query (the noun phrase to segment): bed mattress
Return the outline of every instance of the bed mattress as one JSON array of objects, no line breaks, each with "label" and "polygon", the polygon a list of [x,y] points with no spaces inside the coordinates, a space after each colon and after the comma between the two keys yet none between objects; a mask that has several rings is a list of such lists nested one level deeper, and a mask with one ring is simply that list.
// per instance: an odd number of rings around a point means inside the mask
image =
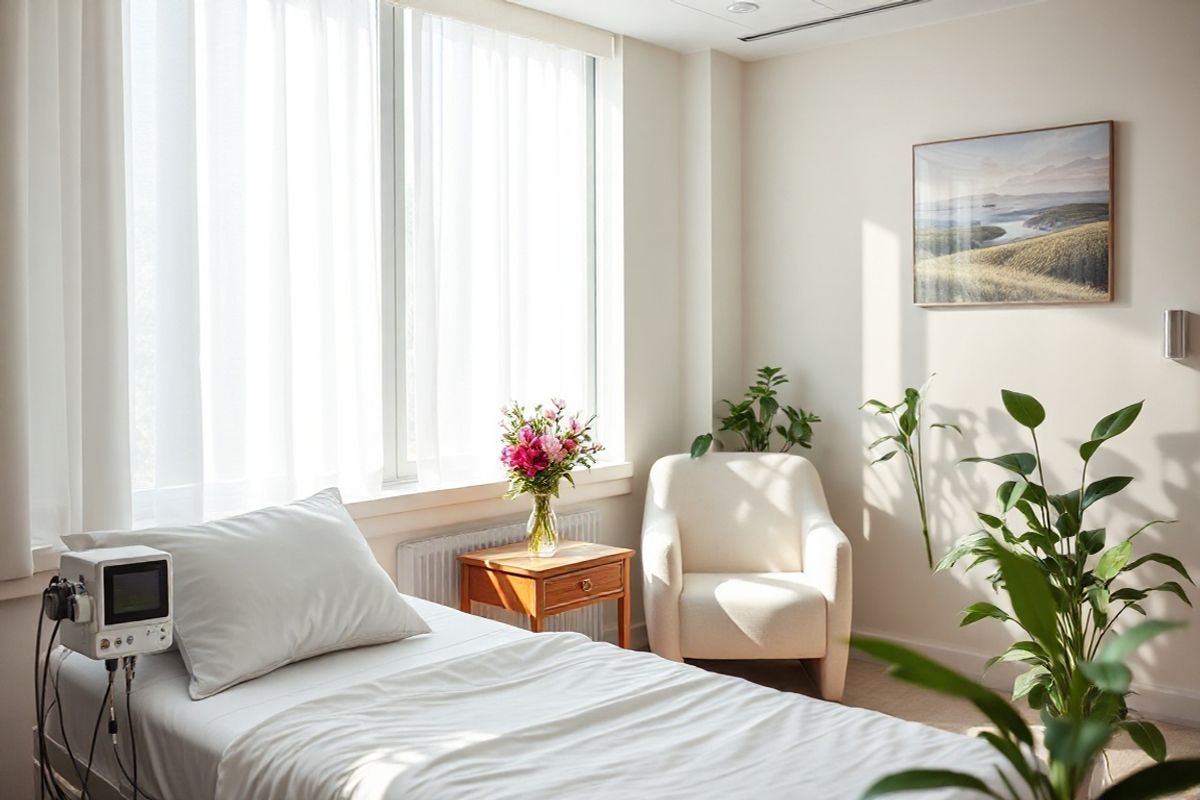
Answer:
[{"label": "bed mattress", "polygon": [[[186,670],[176,653],[141,658],[132,698],[139,748],[139,782],[160,800],[262,798],[346,798],[380,800],[404,798],[655,797],[856,798],[878,777],[901,768],[926,767],[966,770],[992,782],[999,762],[985,743],[872,712],[785,693],[568,634],[538,635],[413,599],[434,632],[399,642],[327,655],[295,664],[198,702],[188,698]],[[106,680],[103,664],[69,655],[59,674],[70,739],[77,752],[87,744]],[[110,747],[97,747],[96,771],[116,785],[117,768]],[[973,797],[974,793],[924,792],[927,798]]]}]

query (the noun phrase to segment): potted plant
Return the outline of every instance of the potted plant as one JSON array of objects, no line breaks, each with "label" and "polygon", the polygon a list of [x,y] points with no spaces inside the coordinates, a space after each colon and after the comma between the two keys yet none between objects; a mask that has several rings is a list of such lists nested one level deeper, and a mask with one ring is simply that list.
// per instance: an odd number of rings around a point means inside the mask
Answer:
[{"label": "potted plant", "polygon": [[[728,400],[721,400],[728,408],[729,413],[721,418],[719,432],[735,433],[741,450],[749,452],[769,452],[772,448],[772,436],[777,433],[780,443],[779,452],[789,452],[793,447],[810,448],[813,434],[812,424],[821,421],[817,415],[789,406],[780,406],[777,396],[777,387],[788,382],[780,367],[765,366],[757,371],[757,382],[749,387],[742,400],[736,403]],[[696,436],[691,446],[691,458],[698,458],[704,455],[716,440],[713,432]],[[775,424],[774,420],[781,411],[787,424]]]}]

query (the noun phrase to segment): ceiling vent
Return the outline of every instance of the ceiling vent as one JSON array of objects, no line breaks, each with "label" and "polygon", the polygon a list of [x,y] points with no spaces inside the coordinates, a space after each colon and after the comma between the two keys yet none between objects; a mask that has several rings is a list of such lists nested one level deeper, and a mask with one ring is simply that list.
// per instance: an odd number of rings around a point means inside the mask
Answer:
[{"label": "ceiling vent", "polygon": [[929,0],[893,0],[893,1],[798,24],[784,27],[756,34],[739,37],[740,42],[754,42],[781,35],[797,32],[868,15],[901,8],[922,3],[929,2]]}]

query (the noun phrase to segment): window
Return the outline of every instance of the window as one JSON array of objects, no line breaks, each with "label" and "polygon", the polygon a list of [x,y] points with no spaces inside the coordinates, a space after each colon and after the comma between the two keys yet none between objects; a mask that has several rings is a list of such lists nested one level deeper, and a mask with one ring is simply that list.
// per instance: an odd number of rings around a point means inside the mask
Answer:
[{"label": "window", "polygon": [[597,409],[595,58],[583,53],[420,12],[383,5],[381,26],[384,420],[387,478],[440,484],[495,476],[495,426],[500,406],[514,399],[535,403],[559,395],[589,415]]}]

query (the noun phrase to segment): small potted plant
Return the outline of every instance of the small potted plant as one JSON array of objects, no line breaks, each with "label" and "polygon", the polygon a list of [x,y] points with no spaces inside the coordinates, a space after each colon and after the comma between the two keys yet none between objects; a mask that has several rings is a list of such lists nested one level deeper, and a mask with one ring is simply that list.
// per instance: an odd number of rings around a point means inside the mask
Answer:
[{"label": "small potted plant", "polygon": [[503,430],[501,460],[506,469],[509,487],[504,496],[507,500],[526,493],[533,496],[534,506],[527,524],[527,538],[530,555],[537,557],[549,557],[557,553],[558,539],[555,514],[550,499],[558,497],[560,483],[564,479],[574,487],[573,469],[579,467],[590,468],[596,461],[596,454],[604,448],[593,440],[591,433],[594,416],[583,422],[577,414],[567,414],[565,400],[555,398],[546,406],[538,404],[528,411],[521,403],[503,407],[501,425]]},{"label": "small potted plant", "polygon": [[[735,433],[741,450],[749,452],[771,452],[773,434],[778,434],[779,452],[789,452],[793,447],[810,448],[813,434],[812,424],[822,421],[818,415],[789,406],[780,406],[777,396],[777,388],[789,380],[779,367],[764,366],[757,371],[758,382],[748,388],[744,398],[737,403],[722,399],[729,411],[728,415],[721,418],[719,432]],[[692,458],[699,458],[707,452],[716,440],[714,433],[708,432],[695,437],[690,452]],[[784,415],[787,424],[775,424],[774,420],[781,411]]]}]

